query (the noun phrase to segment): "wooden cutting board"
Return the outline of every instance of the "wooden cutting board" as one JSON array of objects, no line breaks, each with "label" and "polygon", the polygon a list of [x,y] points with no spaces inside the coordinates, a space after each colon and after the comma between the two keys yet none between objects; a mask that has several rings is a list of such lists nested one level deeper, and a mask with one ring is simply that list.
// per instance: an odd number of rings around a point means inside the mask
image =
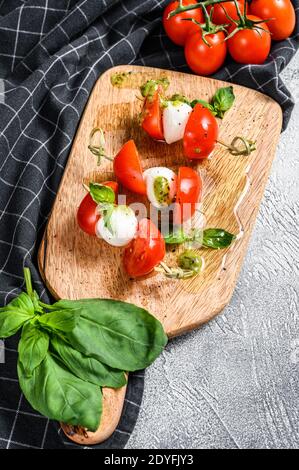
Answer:
[{"label": "wooden cutting board", "polygon": [[[92,181],[102,182],[108,179],[114,179],[112,163],[104,160],[100,168],[96,166],[96,159],[87,149],[90,131],[95,127],[102,127],[105,132],[108,155],[114,156],[126,141],[133,138],[141,155],[144,169],[156,166],[166,166],[175,170],[180,166],[188,165],[183,155],[181,142],[170,146],[152,141],[138,126],[138,116],[142,108],[137,86],[150,78],[168,77],[170,81],[169,95],[179,92],[190,98],[210,99],[219,87],[229,85],[212,79],[159,69],[131,66],[119,66],[104,73],[94,87],[80,124],[39,253],[39,265],[41,273],[49,289],[56,298],[112,298],[134,303],[147,309],[162,322],[169,337],[174,337],[198,327],[218,314],[230,301],[243,261],[265,188],[281,130],[282,114],[278,104],[263,94],[234,84],[236,103],[220,123],[220,140],[230,143],[234,136],[243,136],[257,141],[257,150],[248,157],[231,156],[222,146],[217,146],[212,158],[193,166],[200,171],[204,184],[204,197],[202,210],[208,227],[220,227],[238,235],[238,240],[232,247],[224,251],[201,250],[205,263],[205,268],[201,275],[188,281],[170,280],[161,274],[141,280],[130,281],[122,269],[122,250],[107,246],[103,241],[86,235],[77,227],[76,218],[77,209],[85,193],[82,183]],[[124,391],[105,390],[105,417],[96,436],[90,435],[91,441],[76,435],[71,439],[85,444],[99,442],[111,435],[117,425],[123,405]],[[129,83],[124,82],[121,89],[111,85],[111,76],[121,72],[131,72],[135,88]],[[178,254],[170,250],[167,254],[167,264],[174,265]],[[135,201],[131,194],[127,194],[129,203]]]}]

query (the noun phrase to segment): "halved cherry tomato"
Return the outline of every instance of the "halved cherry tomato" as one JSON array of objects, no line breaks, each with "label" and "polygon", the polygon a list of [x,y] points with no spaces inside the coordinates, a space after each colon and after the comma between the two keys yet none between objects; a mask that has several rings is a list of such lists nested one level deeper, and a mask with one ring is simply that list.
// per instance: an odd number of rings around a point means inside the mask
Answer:
[{"label": "halved cherry tomato", "polygon": [[183,142],[185,156],[190,159],[203,159],[208,157],[214,149],[218,138],[218,125],[216,119],[208,109],[197,103],[191,114],[186,127]]},{"label": "halved cherry tomato", "polygon": [[253,0],[250,5],[250,13],[259,17],[266,20],[270,18],[272,19],[266,23],[271,33],[272,39],[277,40],[282,40],[287,38],[291,35],[294,30],[295,25],[296,21],[296,17],[294,8],[290,0]]},{"label": "halved cherry tomato", "polygon": [[[78,224],[83,231],[89,235],[94,236],[96,235],[96,225],[100,217],[96,210],[98,206],[91,196],[89,192],[84,198],[81,203],[78,210],[77,215],[77,220]],[[115,192],[116,198],[118,193],[118,186],[117,182],[110,181],[102,183],[100,183],[111,188]]]},{"label": "halved cherry tomato", "polygon": [[185,48],[185,55],[186,61],[191,70],[197,74],[207,76],[216,72],[224,63],[227,53],[227,45],[225,41],[225,34],[221,31],[211,34],[206,35],[205,38],[208,44],[204,42],[201,31],[198,31],[187,38]]},{"label": "halved cherry tomato", "polygon": [[[214,4],[216,5],[211,5],[206,8],[210,14],[213,8],[212,22],[218,25],[227,24],[231,24],[229,17],[234,20],[238,20],[239,18],[235,3],[234,1],[229,2]],[[239,7],[241,14],[245,13],[244,12],[244,0],[238,0],[237,3]]]},{"label": "halved cherry tomato", "polygon": [[173,218],[175,226],[181,224],[193,216],[195,212],[196,208],[196,204],[200,202],[201,197],[202,193],[202,181],[199,173],[191,168],[187,167],[181,167],[178,172],[176,204]]},{"label": "halved cherry tomato", "polygon": [[135,237],[125,250],[123,261],[125,270],[131,278],[135,278],[144,276],[152,272],[155,267],[164,259],[166,251],[164,238],[158,229],[152,221],[148,219],[142,219],[139,223],[137,233]]},{"label": "halved cherry tomato", "polygon": [[[184,46],[187,38],[189,34],[191,34],[199,29],[199,27],[191,21],[186,21],[186,19],[193,19],[199,22],[199,23],[203,23],[204,19],[202,11],[200,8],[192,10],[187,11],[174,16],[174,17],[168,19],[169,14],[176,9],[179,5],[179,1],[172,2],[165,8],[163,16],[163,25],[167,35],[176,45]],[[191,5],[196,3],[195,0],[183,0],[183,6]]]},{"label": "halved cherry tomato", "polygon": [[120,183],[133,192],[140,194],[146,194],[146,186],[143,177],[143,172],[140,157],[134,141],[130,140],[125,144],[117,155],[114,159],[114,170],[116,177]]},{"label": "halved cherry tomato", "polygon": [[[228,39],[228,49],[231,56],[236,62],[244,64],[263,64],[269,55],[271,46],[271,35],[267,23],[262,22],[255,27],[242,29]],[[254,21],[261,21],[261,18],[251,15],[247,15],[247,19]],[[232,24],[228,31],[229,35],[233,33],[237,26]]]},{"label": "halved cherry tomato", "polygon": [[162,113],[160,99],[160,90],[158,89],[152,97],[148,97],[145,101],[143,113],[142,123],[142,127],[147,134],[151,137],[156,140],[164,140],[163,126],[162,117]]}]

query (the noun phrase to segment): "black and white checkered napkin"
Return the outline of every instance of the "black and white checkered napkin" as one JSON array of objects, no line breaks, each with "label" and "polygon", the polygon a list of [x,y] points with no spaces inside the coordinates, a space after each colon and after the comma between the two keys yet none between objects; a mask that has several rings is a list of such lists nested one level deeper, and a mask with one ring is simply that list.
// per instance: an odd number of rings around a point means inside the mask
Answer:
[{"label": "black and white checkered napkin", "polygon": [[[132,63],[187,71],[182,50],[174,45],[165,37],[161,25],[161,12],[169,0],[0,0],[0,79],[0,124],[0,305],[5,304],[20,292],[23,286],[22,268],[25,264],[31,268],[36,288],[45,301],[49,299],[36,267],[36,251],[51,209],[79,120],[94,83],[103,71],[115,65]],[[20,392],[16,375],[17,337],[6,341],[6,363],[0,365],[0,448],[64,448],[71,447],[58,431],[58,426],[33,411]],[[215,77],[251,87],[268,94],[280,103],[284,112],[284,125],[287,125],[293,105],[292,98],[279,77],[280,72],[292,58],[298,46],[298,22],[293,38],[274,45],[269,59],[264,66],[240,66],[230,61]],[[131,375],[122,419],[114,435],[100,447],[113,449],[124,447],[135,425],[142,397],[143,385],[143,373]],[[294,0],[298,20],[299,0]]]}]

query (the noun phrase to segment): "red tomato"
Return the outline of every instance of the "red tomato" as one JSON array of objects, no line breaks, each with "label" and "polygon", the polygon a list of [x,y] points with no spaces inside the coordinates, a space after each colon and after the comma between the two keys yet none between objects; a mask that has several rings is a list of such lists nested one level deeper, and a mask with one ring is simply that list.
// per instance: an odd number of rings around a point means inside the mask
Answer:
[{"label": "red tomato", "polygon": [[295,11],[293,6],[290,0],[253,0],[250,6],[250,12],[254,15],[266,20],[266,19],[273,18],[271,21],[267,22],[267,25],[272,35],[272,39],[277,40],[282,40],[287,38],[291,35],[294,30],[296,20]]},{"label": "red tomato", "polygon": [[[204,23],[204,17],[201,8],[187,11],[174,16],[174,17],[168,19],[168,15],[173,11],[179,6],[179,1],[172,2],[165,8],[163,16],[163,25],[167,35],[176,45],[184,46],[188,35],[196,31],[198,31],[199,27],[191,21],[186,21],[188,18],[196,20],[200,23]],[[183,6],[186,6],[190,4],[196,4],[195,0],[183,0]]]},{"label": "red tomato", "polygon": [[211,45],[209,47],[203,40],[201,31],[198,31],[187,38],[185,49],[185,55],[186,61],[191,70],[197,74],[207,76],[216,72],[224,63],[227,53],[227,45],[225,41],[225,34],[221,31],[214,34],[210,34],[205,36],[206,41]]},{"label": "red tomato", "polygon": [[[208,12],[210,13],[213,7],[213,12],[212,19],[213,23],[219,25],[226,24],[230,24],[231,22],[226,14],[228,14],[230,18],[234,20],[238,20],[239,18],[237,10],[234,1],[230,1],[232,2],[220,3],[216,4],[212,6],[207,7]],[[244,0],[238,0],[237,2],[239,7],[242,14],[244,13]]]},{"label": "red tomato", "polygon": [[155,267],[164,259],[166,251],[164,239],[160,232],[153,222],[148,219],[142,219],[139,223],[137,233],[135,237],[125,250],[123,259],[125,271],[132,278],[142,277],[152,272]]},{"label": "red tomato", "polygon": [[208,157],[214,149],[218,138],[218,125],[216,119],[208,109],[199,104],[197,104],[193,110],[189,118],[185,131],[184,138],[183,137],[184,152],[185,156],[190,159],[203,159]]},{"label": "red tomato", "polygon": [[157,90],[152,98],[147,98],[145,101],[142,122],[142,127],[145,131],[151,137],[156,140],[164,140],[163,126],[162,119],[162,113],[160,101],[160,93],[159,95],[160,90]]},{"label": "red tomato", "polygon": [[[260,23],[258,26],[264,30],[255,28],[251,29],[242,29],[227,41],[229,53],[236,62],[246,64],[263,64],[269,55],[271,46],[271,36],[268,27],[266,23]],[[252,15],[248,15],[247,18],[253,21],[260,21],[261,19]],[[230,34],[235,30],[236,26],[232,25],[229,29],[228,33]]]},{"label": "red tomato", "polygon": [[125,144],[117,155],[114,160],[114,171],[117,178],[120,183],[133,192],[140,194],[146,194],[146,186],[143,177],[143,172],[141,163],[138,151],[135,144],[132,139]]},{"label": "red tomato", "polygon": [[197,203],[200,202],[202,191],[202,181],[200,175],[195,171],[191,168],[187,167],[180,167],[178,174],[178,183],[175,209],[174,212],[174,224],[177,225],[181,224],[193,216],[195,212]]},{"label": "red tomato", "polygon": [[[89,192],[84,198],[81,203],[78,210],[77,215],[77,220],[78,224],[83,231],[88,234],[94,236],[96,235],[96,225],[100,217],[100,215],[96,213],[97,205],[91,196]],[[117,182],[107,182],[101,184],[108,186],[114,191],[117,197],[118,191],[118,186]]]}]

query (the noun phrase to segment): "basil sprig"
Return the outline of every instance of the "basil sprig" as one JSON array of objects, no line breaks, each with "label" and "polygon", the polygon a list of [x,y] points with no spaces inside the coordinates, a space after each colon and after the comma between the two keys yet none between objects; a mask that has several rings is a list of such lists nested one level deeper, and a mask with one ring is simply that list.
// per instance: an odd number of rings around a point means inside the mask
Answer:
[{"label": "basil sprig", "polygon": [[0,309],[0,338],[6,338],[15,334],[18,330],[22,330],[18,348],[18,375],[21,388],[25,396],[33,408],[50,419],[85,428],[91,431],[96,431],[100,423],[102,412],[102,387],[119,388],[126,384],[125,371],[133,371],[145,368],[157,358],[167,343],[167,338],[160,322],[145,310],[134,305],[118,301],[97,299],[76,301],[61,300],[53,305],[48,305],[41,302],[37,294],[33,289],[29,270],[25,268],[24,272],[27,290],[5,307]]}]

